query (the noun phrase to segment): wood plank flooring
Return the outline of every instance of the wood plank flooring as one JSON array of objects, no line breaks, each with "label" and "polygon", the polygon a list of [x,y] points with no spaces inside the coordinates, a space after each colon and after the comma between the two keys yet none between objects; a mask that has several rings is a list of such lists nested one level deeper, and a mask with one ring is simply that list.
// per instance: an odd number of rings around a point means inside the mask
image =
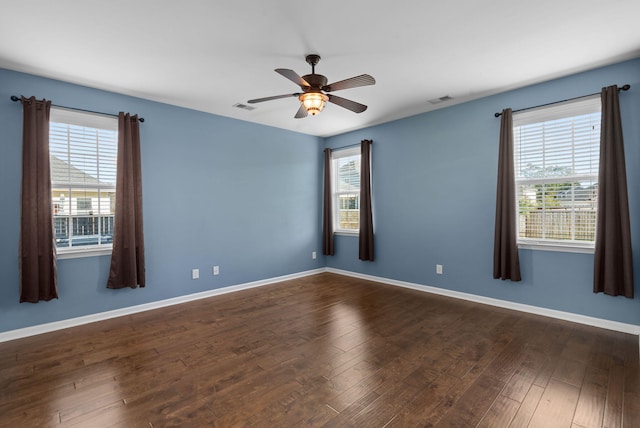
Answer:
[{"label": "wood plank flooring", "polygon": [[8,427],[358,427],[542,427],[592,428],[640,427],[640,373],[638,359],[638,337],[615,332],[326,273],[0,344],[0,427]]}]

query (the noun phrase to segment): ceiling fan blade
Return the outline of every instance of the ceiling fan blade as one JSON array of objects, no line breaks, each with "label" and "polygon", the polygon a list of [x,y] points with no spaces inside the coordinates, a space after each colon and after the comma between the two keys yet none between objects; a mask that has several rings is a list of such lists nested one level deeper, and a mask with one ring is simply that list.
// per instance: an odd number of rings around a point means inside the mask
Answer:
[{"label": "ceiling fan blade", "polygon": [[322,87],[322,90],[329,92],[363,86],[372,85],[376,83],[374,78],[367,74],[363,74],[351,78],[336,82],[327,85]]},{"label": "ceiling fan blade", "polygon": [[294,117],[295,119],[307,117],[308,113],[303,104],[301,104],[299,109]]},{"label": "ceiling fan blade", "polygon": [[358,113],[364,112],[367,108],[367,106],[348,99],[328,94],[329,102],[339,105],[344,108],[352,111]]},{"label": "ceiling fan blade", "polygon": [[255,99],[250,100],[246,101],[251,104],[256,103],[273,100],[284,98],[295,97],[297,97],[301,94],[297,93],[293,93],[295,94],[289,94],[273,96]]},{"label": "ceiling fan blade", "polygon": [[296,84],[302,88],[305,88],[310,87],[310,84],[307,82],[294,71],[289,69],[284,69],[278,68],[280,69],[275,69],[275,71]]}]

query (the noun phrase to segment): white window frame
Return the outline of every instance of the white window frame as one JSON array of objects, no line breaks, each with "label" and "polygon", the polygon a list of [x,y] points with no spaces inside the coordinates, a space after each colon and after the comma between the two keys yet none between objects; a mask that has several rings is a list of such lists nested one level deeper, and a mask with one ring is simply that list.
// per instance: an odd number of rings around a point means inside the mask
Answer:
[{"label": "white window frame", "polygon": [[[596,168],[593,174],[545,178],[522,178],[518,176],[519,160],[519,145],[517,128],[521,126],[596,113],[601,114],[601,106],[600,95],[597,94],[547,106],[513,113],[514,153],[516,204],[516,223],[518,248],[523,248],[541,250],[586,253],[593,253],[595,246],[595,226],[594,230],[594,241],[559,240],[540,238],[520,238],[520,204],[519,186],[523,184],[546,184],[570,180],[574,181],[581,180],[592,180],[597,184],[598,176],[598,162],[594,162]],[[599,147],[600,132],[596,129],[598,142]],[[598,118],[598,130],[599,128],[599,116]],[[597,199],[595,203],[597,211]]]},{"label": "white window frame", "polygon": [[[360,199],[360,186],[357,190],[343,191],[338,191],[338,164],[341,159],[357,157],[359,159],[361,155],[361,150],[360,145],[341,149],[333,150],[331,156],[332,167],[331,168],[332,175],[331,180],[331,184],[333,216],[333,223],[334,233],[345,235],[359,235],[359,228],[354,229],[352,228],[347,229],[340,226],[340,197],[350,195],[357,193],[358,208],[353,211],[357,211],[359,219]],[[358,174],[360,174],[360,170],[358,170]]]},{"label": "white window frame", "polygon": [[[79,126],[89,128],[111,131],[115,132],[115,149],[117,155],[117,141],[118,121],[117,117],[52,106],[50,113],[50,123],[56,123]],[[82,245],[74,247],[57,247],[57,255],[58,259],[76,258],[107,255],[112,254],[112,243],[105,244],[87,245]],[[112,185],[102,183],[99,185],[88,185],[81,183],[55,182],[52,177],[51,187],[52,187],[52,202],[55,208],[54,215],[58,214],[60,210],[66,208],[53,198],[53,189],[68,188],[77,191],[84,188],[88,190],[94,190],[115,192],[115,183]],[[67,234],[72,234],[73,224],[67,224]],[[68,210],[71,211],[73,202],[69,194]],[[71,212],[68,213],[70,221],[73,222]],[[92,207],[92,210],[100,208]]]}]

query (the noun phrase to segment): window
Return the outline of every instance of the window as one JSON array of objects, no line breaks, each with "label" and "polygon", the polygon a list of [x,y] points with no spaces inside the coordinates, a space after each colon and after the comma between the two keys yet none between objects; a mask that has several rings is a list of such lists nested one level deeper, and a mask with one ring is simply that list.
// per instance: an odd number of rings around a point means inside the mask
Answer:
[{"label": "window", "polygon": [[78,252],[85,253],[102,249],[110,250],[113,236],[117,145],[117,118],[65,109],[52,107],[50,118],[50,133],[49,140],[54,231],[59,254]]},{"label": "window", "polygon": [[92,199],[90,198],[82,197],[78,197],[77,200],[77,208],[79,212],[82,211],[91,211],[92,207]]},{"label": "window", "polygon": [[358,233],[359,229],[360,185],[360,146],[344,149],[332,151],[332,188],[334,217],[334,231],[340,233]]},{"label": "window", "polygon": [[597,211],[601,105],[599,95],[513,114],[515,169],[515,178],[518,206],[517,214],[518,244],[522,246],[542,247],[574,251],[594,249]]}]

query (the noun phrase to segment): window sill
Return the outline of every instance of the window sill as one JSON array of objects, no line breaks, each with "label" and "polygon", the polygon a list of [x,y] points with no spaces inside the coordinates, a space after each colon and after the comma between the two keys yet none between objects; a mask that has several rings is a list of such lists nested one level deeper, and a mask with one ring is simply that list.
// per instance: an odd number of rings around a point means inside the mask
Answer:
[{"label": "window sill", "polygon": [[112,246],[103,246],[105,247],[87,248],[78,248],[72,249],[58,250],[57,255],[57,259],[69,259],[89,257],[102,256],[107,255],[111,255],[112,251]]},{"label": "window sill", "polygon": [[594,246],[584,245],[573,245],[549,243],[531,242],[518,242],[518,248],[521,249],[539,250],[544,251],[567,252],[575,253],[592,254],[595,252]]}]

